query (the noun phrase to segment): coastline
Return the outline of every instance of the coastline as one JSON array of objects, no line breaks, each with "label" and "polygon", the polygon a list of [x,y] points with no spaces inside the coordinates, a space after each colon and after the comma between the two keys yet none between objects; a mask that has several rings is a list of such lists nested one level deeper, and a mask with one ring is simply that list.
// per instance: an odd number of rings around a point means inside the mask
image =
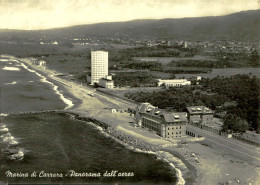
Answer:
[{"label": "coastline", "polygon": [[[60,97],[63,101],[65,103],[68,98],[69,96],[69,101],[71,101],[71,103],[66,103],[68,105],[64,109],[59,111],[80,115],[82,113],[81,109],[79,112],[80,105],[84,102],[80,99],[74,96],[74,95],[68,88],[68,86],[66,86],[61,83],[57,84],[57,80],[53,79],[48,75],[42,71],[41,71],[34,66],[31,65],[27,62],[20,59],[16,59],[17,62],[21,64],[24,68],[34,73],[43,79],[42,82],[47,83],[48,83],[53,86],[53,91],[54,89],[55,93],[60,95]],[[101,128],[103,133],[104,133],[121,144],[123,145],[127,148],[133,150],[137,152],[147,153],[156,155],[159,159],[164,161],[170,164],[171,167],[175,170],[177,179],[178,179],[176,184],[179,185],[183,185],[188,183],[185,183],[185,178],[188,178],[193,180],[188,180],[194,182],[196,177],[196,169],[186,161],[184,163],[185,166],[189,166],[189,170],[193,170],[188,173],[189,177],[185,177],[188,175],[186,174],[183,175],[181,170],[178,168],[177,164],[169,160],[172,160],[170,159],[166,159],[161,157],[158,153],[158,151],[163,152],[167,152],[161,147],[155,151],[150,149],[155,147],[150,143],[146,143],[147,147],[141,146],[143,147],[134,146],[130,144],[131,141],[126,140],[121,140],[113,135],[111,131],[107,133],[107,129],[106,127],[104,131],[104,127],[100,127],[100,125],[96,124],[99,120],[93,120],[92,123],[96,126]],[[177,158],[176,157],[173,153],[172,151],[166,151],[169,152],[172,156],[173,157]],[[128,134],[121,131],[116,130],[117,132],[121,132],[122,136],[123,134],[127,135]],[[103,123],[105,124],[102,126],[106,125],[110,127],[107,128],[113,128],[108,125],[110,124]],[[141,143],[146,142],[139,139],[139,143]],[[95,119],[95,116],[92,117]],[[89,116],[92,114],[88,114]],[[180,153],[179,156],[181,156]],[[86,112],[87,114],[87,109]]]},{"label": "coastline", "polygon": [[[39,67],[28,65],[41,74],[58,87],[60,92],[66,97],[70,98],[75,105],[69,109],[63,110],[68,113],[94,119],[122,132],[149,146],[159,146],[163,151],[168,152],[172,155],[178,158],[185,164],[188,169],[183,175],[186,182],[185,184],[215,184],[228,182],[228,179],[235,177],[245,179],[249,182],[260,182],[260,174],[258,170],[256,175],[254,169],[248,167],[248,165],[242,164],[238,159],[229,157],[225,159],[226,156],[213,150],[209,147],[206,147],[201,144],[191,144],[187,147],[178,148],[174,147],[172,143],[157,136],[152,136],[154,133],[139,132],[135,130],[127,125],[130,118],[126,119],[127,114],[121,113],[112,114],[107,110],[106,102],[97,97],[94,98],[86,95],[86,92],[93,92],[93,89],[85,87],[81,89],[80,85],[74,82],[70,82],[68,83],[73,84],[74,88],[72,88],[56,81],[51,70],[45,71],[40,71]],[[201,164],[196,164],[193,157],[186,156],[186,153],[190,154],[192,152],[197,152],[202,162]],[[130,149],[135,149],[123,141],[119,141]],[[220,162],[218,161],[227,161],[227,164],[215,164]],[[244,172],[238,172],[237,169],[244,169]],[[203,150],[211,152],[210,154],[203,152]],[[151,152],[148,150],[140,152]],[[231,163],[228,161],[236,161]],[[234,173],[231,178],[232,171]],[[119,103],[115,101],[114,104]],[[219,171],[223,172],[221,175]],[[102,132],[107,133],[102,130]]]}]

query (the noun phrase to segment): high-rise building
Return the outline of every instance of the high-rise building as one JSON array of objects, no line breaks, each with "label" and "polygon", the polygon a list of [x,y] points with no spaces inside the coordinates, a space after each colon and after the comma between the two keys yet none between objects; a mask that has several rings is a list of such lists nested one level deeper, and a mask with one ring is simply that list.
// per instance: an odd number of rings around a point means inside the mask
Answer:
[{"label": "high-rise building", "polygon": [[91,51],[91,83],[92,85],[96,84],[94,83],[99,84],[99,80],[106,77],[108,74],[108,52],[106,51]]}]

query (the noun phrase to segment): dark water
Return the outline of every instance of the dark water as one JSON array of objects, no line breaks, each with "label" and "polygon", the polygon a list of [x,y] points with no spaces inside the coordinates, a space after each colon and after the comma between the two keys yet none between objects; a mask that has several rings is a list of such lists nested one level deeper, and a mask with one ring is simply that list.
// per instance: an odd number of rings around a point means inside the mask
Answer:
[{"label": "dark water", "polygon": [[[13,112],[20,111],[34,111],[43,110],[58,109],[62,109],[66,106],[63,101],[59,99],[59,95],[55,94],[51,85],[40,81],[41,79],[36,74],[32,73],[25,69],[17,63],[12,61],[8,62],[0,62],[0,112],[3,113]],[[7,70],[2,70],[6,67],[14,67],[21,71]]]},{"label": "dark water", "polygon": [[[78,183],[144,183],[175,184],[177,180],[174,169],[167,163],[157,159],[155,155],[136,152],[127,149],[122,145],[105,135],[93,125],[72,119],[68,115],[51,113],[43,113],[39,114],[32,114],[1,116],[0,125],[8,128],[9,132],[19,143],[15,148],[21,148],[25,155],[23,160],[17,161],[8,160],[8,154],[1,152],[10,146],[3,142],[2,138],[0,138],[0,182],[17,183]],[[40,78],[24,69],[20,66],[15,66],[17,63],[0,62],[0,66],[1,82],[0,81],[1,93],[1,113],[5,113],[29,110],[38,111],[36,110],[62,109],[66,106],[53,91],[51,85],[40,82]],[[101,177],[70,177],[70,170],[80,173],[90,173],[98,175],[99,172]],[[6,177],[7,171],[24,175],[28,172],[28,177]],[[46,173],[59,175],[61,177],[39,177],[39,173],[43,171]],[[1,70],[4,66],[15,67],[19,67],[20,71]],[[110,173],[117,170],[115,177],[104,177],[105,172]],[[131,177],[118,177],[119,173],[123,175],[125,171]],[[29,177],[35,170],[37,177]],[[0,131],[0,137],[8,132]],[[18,82],[14,84],[5,84],[14,82]]]},{"label": "dark water", "polygon": [[[167,183],[176,181],[173,170],[168,164],[157,159],[155,155],[140,153],[129,150],[103,134],[93,126],[83,122],[71,119],[67,115],[45,113],[45,114],[24,115],[3,117],[1,122],[7,126],[14,137],[19,139],[20,147],[26,149],[25,156],[22,161],[8,161],[3,154],[0,161],[1,167],[1,172],[0,179],[4,181],[13,182],[103,182],[134,182]],[[106,171],[109,172],[116,169],[119,173],[126,172],[133,172],[134,176],[130,177],[106,177],[92,178],[66,177],[65,174],[70,174],[68,170],[73,170],[80,173],[84,172],[93,173],[101,173],[102,177]],[[3,173],[9,170],[12,172],[21,172],[28,173],[44,171],[50,173],[62,173],[64,178],[6,178]]]}]

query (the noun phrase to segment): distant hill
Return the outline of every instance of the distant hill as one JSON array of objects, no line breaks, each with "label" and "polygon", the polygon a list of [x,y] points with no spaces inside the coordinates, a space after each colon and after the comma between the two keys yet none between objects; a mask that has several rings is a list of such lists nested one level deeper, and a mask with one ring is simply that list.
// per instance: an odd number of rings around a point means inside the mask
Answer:
[{"label": "distant hill", "polygon": [[195,40],[242,40],[259,41],[260,35],[260,10],[249,10],[224,16],[191,18],[171,19],[166,19],[154,20],[150,19],[144,20],[136,20],[124,22],[114,22],[84,25],[53,29],[32,31],[14,30],[0,30],[0,38],[17,39],[21,39],[26,38],[31,40],[39,38],[50,39],[56,39],[73,38],[82,36],[113,37],[147,38],[155,38]]}]

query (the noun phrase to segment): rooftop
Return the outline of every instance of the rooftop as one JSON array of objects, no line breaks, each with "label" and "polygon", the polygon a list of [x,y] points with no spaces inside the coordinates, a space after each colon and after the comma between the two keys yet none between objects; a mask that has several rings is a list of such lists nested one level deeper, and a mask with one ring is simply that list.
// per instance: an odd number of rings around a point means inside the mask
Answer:
[{"label": "rooftop", "polygon": [[177,122],[183,121],[187,121],[186,114],[185,112],[180,112],[178,113],[175,112],[171,113],[164,113],[163,116],[164,118],[166,123]]},{"label": "rooftop", "polygon": [[210,109],[204,106],[190,106],[192,107],[187,107],[187,109],[190,114],[195,114],[202,113],[205,114],[212,113],[214,112]]}]

